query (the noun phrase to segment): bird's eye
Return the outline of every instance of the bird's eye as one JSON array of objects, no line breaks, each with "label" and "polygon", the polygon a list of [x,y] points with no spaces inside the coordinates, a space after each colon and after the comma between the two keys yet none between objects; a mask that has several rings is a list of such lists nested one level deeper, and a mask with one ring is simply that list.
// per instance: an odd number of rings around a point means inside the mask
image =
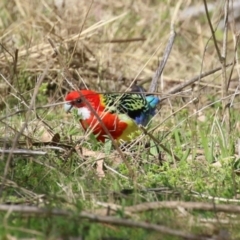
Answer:
[{"label": "bird's eye", "polygon": [[83,101],[81,99],[77,99],[76,102],[77,103],[81,103]]}]

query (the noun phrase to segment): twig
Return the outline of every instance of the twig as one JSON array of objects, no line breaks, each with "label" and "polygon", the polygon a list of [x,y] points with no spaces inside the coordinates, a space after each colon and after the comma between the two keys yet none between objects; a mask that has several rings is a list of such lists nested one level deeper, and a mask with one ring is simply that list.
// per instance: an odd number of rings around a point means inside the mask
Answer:
[{"label": "twig", "polygon": [[105,163],[104,162],[104,167],[105,167],[109,170],[121,177],[125,179],[129,179],[129,178],[121,174],[117,171],[114,169],[110,167]]},{"label": "twig", "polygon": [[141,212],[159,209],[165,208],[168,209],[174,209],[180,207],[191,210],[201,210],[217,212],[222,212],[236,214],[240,214],[240,206],[227,204],[203,203],[205,202],[191,202],[171,201],[163,201],[161,202],[149,202],[143,203],[128,207],[125,207],[125,210],[132,213]]},{"label": "twig", "polygon": [[[220,67],[216,68],[205,73],[203,73],[194,77],[191,79],[190,79],[183,83],[178,85],[177,86],[172,88],[168,91],[167,92],[166,94],[169,95],[167,94],[172,94],[176,93],[180,91],[184,88],[203,78],[212,74],[216,72],[221,70],[222,68],[223,67]],[[232,63],[228,63],[230,64],[226,64],[226,67],[228,67],[234,64]]]},{"label": "twig", "polygon": [[6,154],[10,154],[11,152],[11,154],[24,155],[33,155],[37,156],[38,155],[42,156],[47,154],[47,152],[41,151],[37,151],[25,149],[14,149],[8,150],[4,149],[0,149],[0,153]]},{"label": "twig", "polygon": [[220,197],[216,197],[204,194],[203,194],[196,192],[192,191],[190,192],[194,194],[192,196],[194,197],[203,199],[203,198],[216,201],[221,202],[236,203],[240,203],[240,200],[238,199],[233,199]]},{"label": "twig", "polygon": [[[235,43],[234,50],[235,54],[234,56],[232,68],[231,67],[230,73],[228,78],[227,87],[228,91],[230,91],[233,89],[229,89],[230,85],[230,82],[232,78],[234,68],[237,62],[238,57],[235,56],[238,54],[237,52],[240,36],[240,35],[238,35],[235,40],[236,41]],[[233,90],[236,92],[238,91],[238,88],[239,86]],[[230,105],[232,105],[232,102],[234,98],[234,96],[232,100]]]},{"label": "twig", "polygon": [[225,5],[224,12],[225,12],[224,17],[224,33],[223,40],[222,53],[221,57],[222,61],[222,73],[223,77],[222,88],[222,97],[225,97],[227,95],[228,87],[229,84],[227,79],[226,72],[225,63],[226,65],[227,49],[227,45],[228,27],[228,20],[229,4],[229,0],[227,0],[225,1]]},{"label": "twig", "polygon": [[17,69],[18,55],[18,49],[15,50],[15,54],[14,57],[15,55],[14,60],[13,69],[13,73],[14,75],[17,74]]},{"label": "twig", "polygon": [[216,51],[217,51],[218,57],[221,63],[222,63],[222,59],[223,60],[218,46],[217,43],[216,37],[215,34],[211,21],[209,14],[209,13],[206,0],[203,0],[205,9],[205,11],[207,18],[208,22],[211,32],[212,36]]},{"label": "twig", "polygon": [[164,51],[163,58],[159,65],[159,66],[156,71],[153,77],[149,88],[149,92],[156,92],[157,88],[157,83],[161,75],[166,64],[172,48],[175,38],[176,34],[174,30],[172,28],[168,42],[168,43]]},{"label": "twig", "polygon": [[93,222],[105,223],[114,225],[119,226],[123,226],[133,228],[139,228],[156,231],[165,234],[182,238],[182,239],[197,240],[212,240],[212,238],[205,237],[188,233],[178,230],[173,229],[162,225],[154,224],[149,223],[141,221],[134,221],[130,219],[123,218],[119,218],[108,216],[103,216],[90,213],[86,212],[82,212],[78,214],[63,210],[59,209],[52,209],[40,208],[32,206],[14,205],[10,205],[0,204],[0,211],[10,212],[17,212],[22,214],[43,215],[51,216],[51,215],[67,217],[73,217],[73,214],[77,218],[83,219],[87,219]]},{"label": "twig", "polygon": [[142,37],[137,37],[135,38],[119,39],[104,40],[100,41],[93,41],[93,43],[99,43],[97,44],[102,43],[124,43],[129,42],[142,41],[146,41],[146,38]]},{"label": "twig", "polygon": [[226,0],[225,2],[224,13],[224,30],[222,48],[221,62],[222,66],[222,98],[223,98],[222,102],[222,106],[224,110],[223,122],[224,121],[225,122],[227,130],[226,139],[229,143],[230,137],[231,127],[230,105],[228,100],[227,99],[223,99],[227,96],[228,92],[228,88],[230,81],[231,80],[227,78],[225,63],[226,63],[227,52],[227,48],[228,28],[228,22],[229,4],[229,0]]}]

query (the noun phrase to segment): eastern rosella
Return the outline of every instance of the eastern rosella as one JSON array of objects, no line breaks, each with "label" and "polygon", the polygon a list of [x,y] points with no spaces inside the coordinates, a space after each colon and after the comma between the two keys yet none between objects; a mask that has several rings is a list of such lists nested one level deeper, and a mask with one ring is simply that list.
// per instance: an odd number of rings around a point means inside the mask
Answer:
[{"label": "eastern rosella", "polygon": [[[145,126],[149,121],[151,117],[155,114],[156,107],[160,100],[159,98],[153,95],[146,95],[142,90],[142,88],[138,87],[138,93],[131,93],[127,92],[122,94],[110,93],[106,93],[102,94],[91,90],[85,90],[73,91],[68,94],[65,99],[68,103],[65,104],[65,110],[69,112],[72,107],[78,108],[78,114],[80,117],[80,122],[84,130],[91,129],[92,133],[96,136],[97,140],[104,142],[108,136],[98,119],[96,118],[96,114],[99,116],[102,122],[106,127],[113,138],[117,140],[130,141],[132,137],[131,135],[135,133],[139,130],[138,125],[140,124]],[[94,109],[95,115],[93,112]]]}]

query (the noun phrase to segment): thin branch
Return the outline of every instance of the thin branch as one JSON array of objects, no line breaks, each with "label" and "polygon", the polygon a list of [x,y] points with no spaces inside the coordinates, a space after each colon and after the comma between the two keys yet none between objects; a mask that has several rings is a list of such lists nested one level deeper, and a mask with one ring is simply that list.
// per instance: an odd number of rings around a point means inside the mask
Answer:
[{"label": "thin branch", "polygon": [[176,33],[173,29],[170,34],[169,40],[164,52],[162,61],[160,62],[159,66],[156,71],[152,79],[152,80],[151,84],[149,88],[149,92],[156,92],[157,88],[157,83],[159,79],[160,78],[166,64],[170,54],[175,39]]},{"label": "thin branch", "polygon": [[18,49],[16,49],[15,52],[14,56],[13,69],[13,75],[16,75],[17,74],[17,70],[18,56]]},{"label": "thin branch", "polygon": [[222,212],[236,214],[240,214],[240,206],[237,205],[223,204],[208,203],[202,202],[191,202],[171,201],[164,201],[160,202],[149,202],[143,203],[128,207],[123,208],[128,212],[132,213],[141,212],[159,209],[175,209],[181,207],[185,209],[192,210],[201,210],[217,212]]},{"label": "thin branch", "polygon": [[36,155],[42,156],[47,154],[47,152],[41,151],[37,151],[25,149],[14,149],[8,150],[4,149],[0,149],[0,153],[6,154],[10,154],[11,152],[11,154],[24,155],[33,155],[38,156]]},{"label": "thin branch", "polygon": [[[238,47],[240,36],[237,36],[235,40],[236,40],[234,50],[235,53],[232,67],[229,74],[227,85],[226,87],[228,91],[231,91],[231,89],[229,89],[230,84],[232,77],[234,69],[235,66],[237,62],[237,58],[236,55]],[[233,90],[236,91],[234,92],[238,91],[238,88],[237,88]],[[231,103],[232,105],[232,100]],[[234,97],[233,98],[234,100]]]},{"label": "thin branch", "polygon": [[217,42],[215,34],[211,21],[209,14],[209,13],[206,0],[203,0],[205,9],[205,11],[207,18],[208,22],[211,32],[212,36],[216,51],[217,51],[218,57],[220,62],[222,63],[222,58],[219,48],[217,44]]},{"label": "thin branch", "polygon": [[90,213],[86,212],[82,212],[77,215],[74,213],[68,211],[57,209],[52,209],[40,208],[32,206],[14,205],[10,205],[0,204],[0,211],[10,212],[15,212],[23,214],[44,215],[51,216],[51,215],[67,217],[73,217],[73,214],[77,218],[83,219],[87,219],[93,222],[105,223],[114,225],[119,226],[123,226],[133,228],[140,228],[149,230],[153,230],[159,232],[163,234],[167,234],[173,236],[179,237],[183,239],[196,240],[212,240],[212,238],[204,237],[185,232],[161,225],[148,223],[141,221],[134,221],[130,219],[113,217],[109,216],[103,216]]},{"label": "thin branch", "polygon": [[[205,73],[203,73],[194,77],[191,79],[190,79],[185,82],[180,84],[175,87],[171,88],[166,94],[169,95],[167,94],[172,94],[176,93],[180,91],[184,88],[203,78],[212,74],[218,71],[222,70],[222,67],[217,67],[219,68],[216,68]],[[228,67],[234,64],[232,63],[228,63],[230,64],[226,64],[226,67]]]},{"label": "thin branch", "polygon": [[[223,38],[222,53],[221,57],[222,57],[222,96],[223,99],[228,93],[228,87],[230,80],[231,79],[228,80],[226,72],[226,68],[225,66],[227,55],[227,48],[228,30],[228,23],[229,5],[229,0],[227,0],[225,1],[224,14],[224,31]],[[223,100],[222,102],[222,106],[225,111],[225,116],[224,116],[227,128],[228,132],[227,130],[228,135],[227,138],[229,139],[230,130],[231,128],[230,119],[229,102],[228,100]]]}]

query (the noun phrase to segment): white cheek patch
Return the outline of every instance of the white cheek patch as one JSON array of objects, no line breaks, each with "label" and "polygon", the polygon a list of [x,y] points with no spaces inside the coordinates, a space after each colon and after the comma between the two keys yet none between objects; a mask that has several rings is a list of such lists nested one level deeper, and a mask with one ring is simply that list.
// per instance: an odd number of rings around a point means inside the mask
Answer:
[{"label": "white cheek patch", "polygon": [[82,118],[80,119],[85,120],[89,118],[90,118],[90,114],[91,116],[90,111],[89,109],[85,107],[82,107],[78,109],[78,115]]}]

